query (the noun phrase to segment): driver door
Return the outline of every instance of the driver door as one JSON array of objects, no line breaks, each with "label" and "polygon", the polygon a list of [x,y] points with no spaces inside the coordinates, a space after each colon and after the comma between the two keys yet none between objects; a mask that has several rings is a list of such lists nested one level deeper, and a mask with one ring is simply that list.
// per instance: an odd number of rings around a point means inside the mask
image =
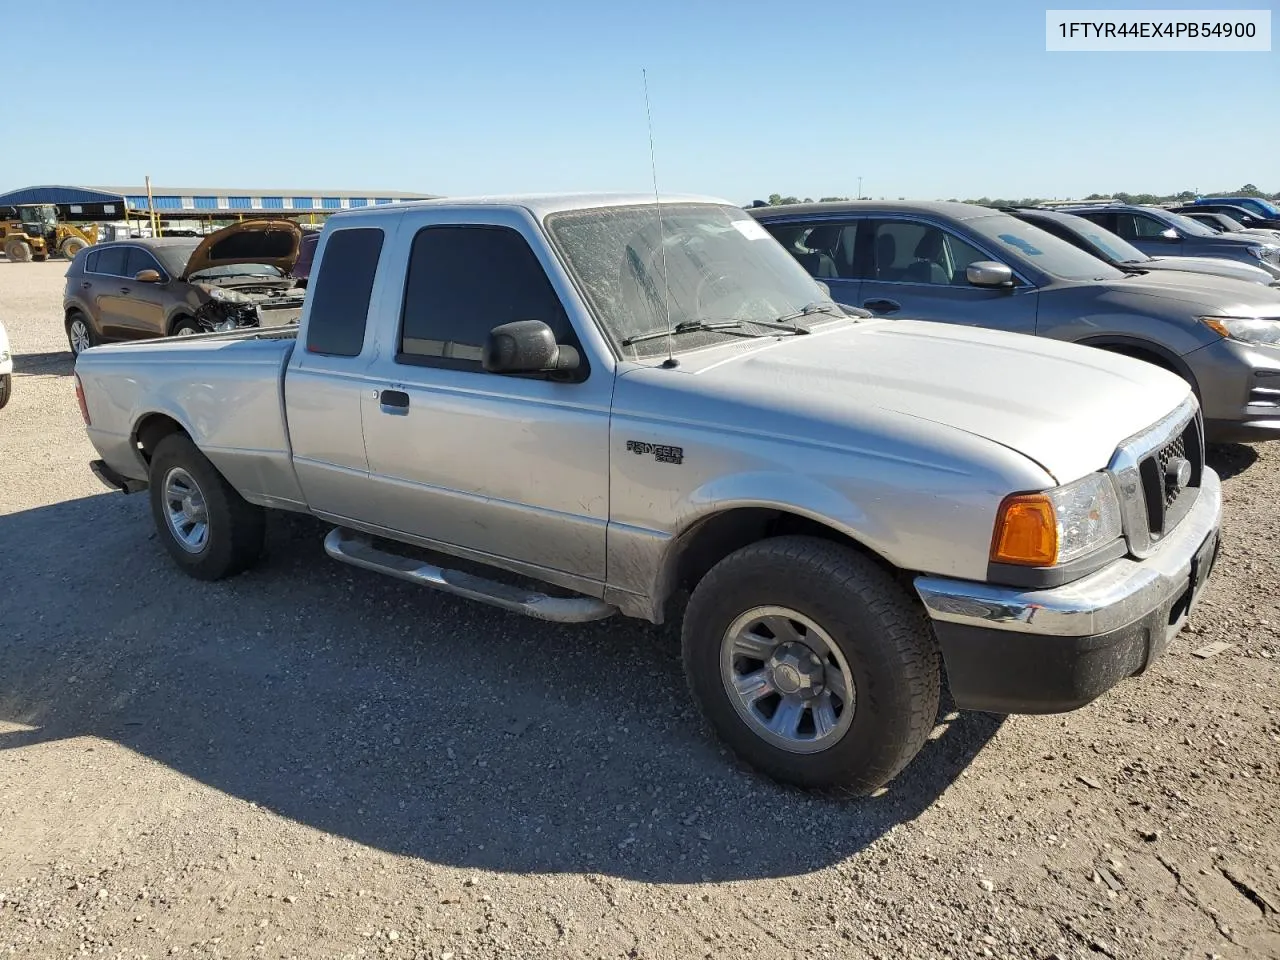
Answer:
[{"label": "driver door", "polygon": [[368,388],[362,395],[362,421],[372,484],[360,519],[484,556],[505,558],[567,574],[591,584],[604,583],[609,471],[609,427],[612,379],[610,370],[591,371],[581,350],[582,366],[570,380],[537,375],[507,376],[485,372],[480,358],[490,329],[514,320],[544,320],[562,344],[581,345],[549,271],[523,234],[523,222],[501,223],[508,214],[494,210],[494,224],[461,225],[433,222],[432,212],[406,214],[390,271],[407,279],[394,305],[388,302],[384,329],[395,339],[373,359],[367,371]]}]

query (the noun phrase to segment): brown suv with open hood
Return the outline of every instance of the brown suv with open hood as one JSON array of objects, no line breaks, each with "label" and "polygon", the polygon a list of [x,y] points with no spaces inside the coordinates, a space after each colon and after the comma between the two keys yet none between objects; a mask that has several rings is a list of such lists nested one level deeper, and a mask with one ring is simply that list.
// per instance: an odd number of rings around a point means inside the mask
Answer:
[{"label": "brown suv with open hood", "polygon": [[203,238],[132,239],[94,245],[77,254],[66,275],[64,309],[69,343],[73,354],[103,342],[192,334],[250,326],[274,326],[298,321],[305,291],[290,276],[298,254],[301,230],[292,220],[258,220],[234,224]]}]

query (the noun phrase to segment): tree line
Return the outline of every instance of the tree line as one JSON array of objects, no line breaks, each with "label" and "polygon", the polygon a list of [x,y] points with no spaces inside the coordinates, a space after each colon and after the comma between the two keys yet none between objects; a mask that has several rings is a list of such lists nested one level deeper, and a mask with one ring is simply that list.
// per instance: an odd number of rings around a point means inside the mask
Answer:
[{"label": "tree line", "polygon": [[[1175,194],[1159,195],[1148,193],[1131,193],[1120,191],[1109,194],[1094,193],[1079,199],[1083,201],[1108,200],[1113,199],[1127,204],[1158,205],[1191,202],[1199,196],[1245,196],[1280,201],[1280,192],[1268,193],[1250,183],[1236,189],[1201,193],[1188,189]],[[981,197],[962,201],[992,207],[1017,206],[1034,206],[1054,198],[1033,198],[1011,199]],[[767,204],[771,206],[815,202],[809,197],[784,196],[776,193],[768,196]],[[828,196],[819,198],[819,202],[844,201],[855,199],[847,196]],[[958,198],[948,198],[954,203]],[[905,196],[896,198],[905,201]]]}]

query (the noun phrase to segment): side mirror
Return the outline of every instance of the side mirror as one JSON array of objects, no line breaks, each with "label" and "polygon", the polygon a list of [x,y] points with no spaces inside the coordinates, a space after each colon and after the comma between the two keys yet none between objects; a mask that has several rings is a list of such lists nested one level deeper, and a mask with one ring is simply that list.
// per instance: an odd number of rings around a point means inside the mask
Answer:
[{"label": "side mirror", "polygon": [[580,363],[578,351],[573,347],[556,343],[554,334],[546,323],[538,320],[522,320],[499,325],[490,331],[483,351],[483,367],[486,371],[499,374],[514,374],[569,371],[577,369]]},{"label": "side mirror", "polygon": [[158,283],[162,282],[162,277],[160,273],[153,269],[144,269],[135,274],[134,281],[145,283]]},{"label": "side mirror", "polygon": [[1181,239],[1180,235],[1176,229],[1172,228],[1166,228],[1160,232],[1159,237],[1164,240],[1171,241],[1175,241]]},{"label": "side mirror", "polygon": [[966,270],[966,278],[971,285],[982,287],[1013,287],[1013,274],[1010,266],[994,261],[977,261],[970,264]]}]

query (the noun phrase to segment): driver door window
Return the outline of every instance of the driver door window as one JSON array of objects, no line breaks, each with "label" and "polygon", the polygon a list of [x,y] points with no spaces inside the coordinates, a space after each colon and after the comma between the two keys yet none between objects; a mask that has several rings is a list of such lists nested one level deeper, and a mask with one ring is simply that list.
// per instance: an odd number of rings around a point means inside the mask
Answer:
[{"label": "driver door window", "polygon": [[482,372],[482,354],[489,332],[496,326],[518,320],[539,320],[549,324],[559,343],[577,345],[563,307],[529,245],[519,233],[507,227],[427,227],[417,233],[411,249],[403,311],[398,362]]},{"label": "driver door window", "polygon": [[969,243],[933,225],[915,222],[881,221],[876,225],[872,250],[872,279],[888,282],[956,286],[968,286],[966,271],[969,264],[990,258]]}]

